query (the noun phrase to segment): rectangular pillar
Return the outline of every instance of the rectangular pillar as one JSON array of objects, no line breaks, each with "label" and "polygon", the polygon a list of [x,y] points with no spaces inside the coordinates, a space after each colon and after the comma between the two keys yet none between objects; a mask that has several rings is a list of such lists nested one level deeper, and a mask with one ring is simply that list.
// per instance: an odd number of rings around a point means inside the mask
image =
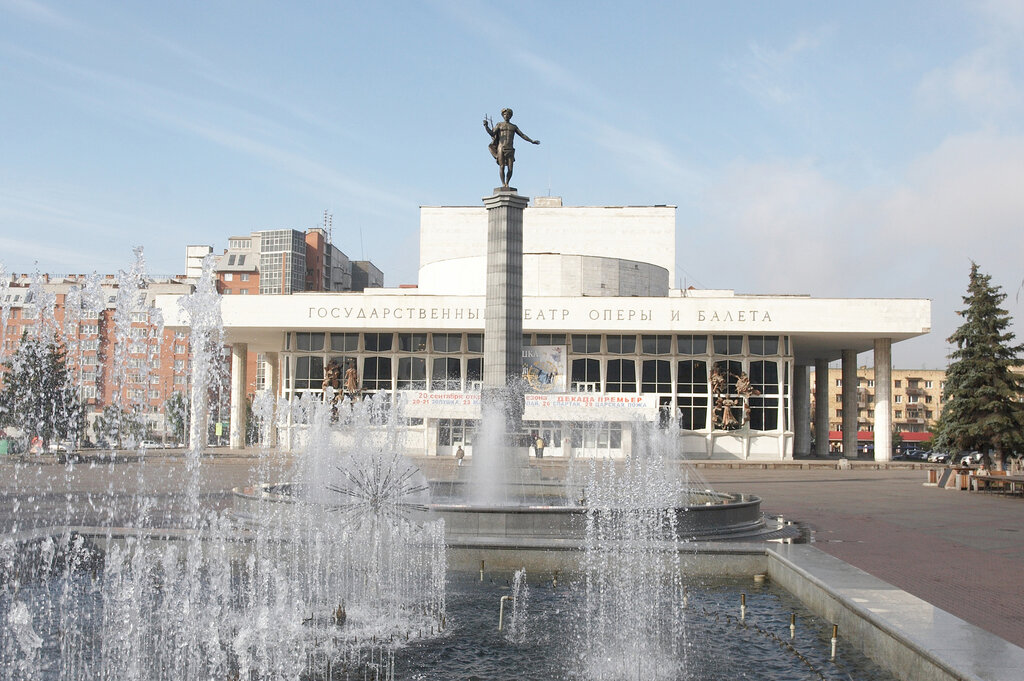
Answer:
[{"label": "rectangular pillar", "polygon": [[828,384],[829,378],[828,361],[824,359],[815,359],[815,426],[814,430],[815,440],[815,456],[823,458],[829,456],[829,413],[830,409]]},{"label": "rectangular pillar", "polygon": [[246,421],[246,390],[247,382],[246,369],[248,353],[248,346],[244,343],[235,343],[231,347],[230,416],[230,425],[229,448],[234,449],[242,449],[245,445]]},{"label": "rectangular pillar", "polygon": [[892,457],[892,414],[891,407],[892,391],[891,338],[876,338],[874,342],[874,370],[875,392],[874,421],[874,457],[876,461],[889,461]]},{"label": "rectangular pillar", "polygon": [[792,390],[794,429],[794,456],[806,456],[811,454],[810,440],[811,436],[810,421],[810,394],[809,367],[797,365],[794,369],[793,384]]},{"label": "rectangular pillar", "polygon": [[522,365],[523,229],[523,212],[529,200],[508,189],[497,189],[494,195],[482,199],[488,214],[487,254],[483,373],[483,400],[485,404],[500,405],[505,411],[509,429],[518,429],[523,411],[523,401],[521,391]]},{"label": "rectangular pillar", "polygon": [[859,428],[857,421],[857,351],[843,349],[841,353],[842,397],[842,429],[843,457],[848,458],[857,458],[857,436]]},{"label": "rectangular pillar", "polygon": [[267,431],[268,440],[267,445],[270,447],[276,447],[278,435],[277,430],[277,415],[276,402],[279,395],[278,384],[278,377],[280,373],[279,361],[280,361],[278,352],[267,352],[264,356],[265,366],[264,364],[265,389],[274,398],[274,406]]}]

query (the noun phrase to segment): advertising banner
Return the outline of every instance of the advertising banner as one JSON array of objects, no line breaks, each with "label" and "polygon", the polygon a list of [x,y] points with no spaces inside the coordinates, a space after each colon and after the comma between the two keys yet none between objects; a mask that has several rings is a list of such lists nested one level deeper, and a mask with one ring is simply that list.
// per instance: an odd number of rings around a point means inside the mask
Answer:
[{"label": "advertising banner", "polygon": [[548,394],[565,393],[567,389],[567,345],[548,345],[523,347],[522,351],[523,363],[523,375],[527,382],[529,392]]},{"label": "advertising banner", "polygon": [[[657,414],[657,396],[630,394],[606,394],[580,393],[546,394],[527,393],[525,397],[525,419],[530,420],[576,420],[583,421],[615,418],[626,420],[637,418],[655,418]],[[404,412],[407,417],[430,418],[480,418],[480,393],[467,393],[452,391],[402,391]]]}]

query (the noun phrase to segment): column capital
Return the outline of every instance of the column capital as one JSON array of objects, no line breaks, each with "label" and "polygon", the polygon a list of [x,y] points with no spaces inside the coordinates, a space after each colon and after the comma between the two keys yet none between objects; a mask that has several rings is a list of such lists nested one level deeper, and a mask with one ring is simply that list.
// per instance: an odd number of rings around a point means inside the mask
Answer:
[{"label": "column capital", "polygon": [[489,210],[497,208],[507,207],[523,209],[529,205],[529,199],[516,193],[514,189],[504,190],[496,189],[494,194],[488,197],[482,199],[485,207]]}]

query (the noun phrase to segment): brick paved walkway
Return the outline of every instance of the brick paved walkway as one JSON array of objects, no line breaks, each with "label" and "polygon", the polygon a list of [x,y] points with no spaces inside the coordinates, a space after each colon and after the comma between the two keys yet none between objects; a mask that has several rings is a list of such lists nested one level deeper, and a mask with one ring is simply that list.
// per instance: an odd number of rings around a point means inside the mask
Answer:
[{"label": "brick paved walkway", "polygon": [[989,493],[973,493],[924,487],[926,472],[895,470],[797,470],[709,469],[698,472],[717,490],[749,492],[761,496],[763,511],[805,523],[814,530],[815,546],[896,586],[1020,646],[1024,646],[1024,499]]}]

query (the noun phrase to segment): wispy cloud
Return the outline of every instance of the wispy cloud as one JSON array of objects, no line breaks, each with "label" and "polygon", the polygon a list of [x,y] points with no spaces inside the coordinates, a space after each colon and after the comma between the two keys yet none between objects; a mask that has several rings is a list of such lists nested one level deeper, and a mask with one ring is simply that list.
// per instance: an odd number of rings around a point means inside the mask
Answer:
[{"label": "wispy cloud", "polygon": [[[242,154],[290,174],[303,182],[330,189],[367,203],[407,209],[415,204],[406,197],[368,184],[338,170],[333,166],[298,152],[307,133],[282,126],[277,122],[241,109],[136,80],[118,73],[74,64],[57,58],[8,47],[6,51],[30,59],[70,78],[88,84],[69,92],[88,101],[91,106],[105,106],[117,116],[130,116],[149,124],[154,123],[188,133],[219,146]],[[99,96],[97,92],[101,87],[111,96]],[[45,87],[60,87],[51,82],[41,83]],[[291,141],[288,145],[279,144],[281,140]],[[379,214],[387,214],[386,210],[377,209]]]},{"label": "wispy cloud", "polygon": [[1003,49],[995,46],[984,46],[955,60],[951,65],[930,70],[922,79],[918,87],[918,94],[926,104],[937,107],[945,106],[952,102],[960,105],[976,117],[988,120],[1019,112],[1024,102],[1024,94],[1019,86],[1019,80],[1010,72]]},{"label": "wispy cloud", "polygon": [[822,26],[812,30],[801,31],[787,44],[779,48],[752,40],[747,47],[747,53],[726,62],[725,68],[742,88],[762,103],[771,106],[786,105],[805,97],[805,89],[795,72],[795,68],[804,56],[818,50],[835,31],[831,26]]},{"label": "wispy cloud", "polygon": [[65,14],[35,0],[0,0],[0,9],[16,15],[24,19],[51,27],[66,30],[76,30],[81,29],[82,25]]},{"label": "wispy cloud", "polygon": [[[691,263],[709,285],[761,292],[806,293],[817,296],[925,297],[933,299],[933,334],[913,351],[921,356],[913,361],[942,366],[945,352],[943,339],[956,327],[953,311],[959,307],[971,258],[1013,293],[1021,278],[1020,233],[1024,204],[1024,135],[1003,135],[992,131],[951,136],[901,169],[894,169],[889,184],[869,189],[854,188],[831,178],[821,165],[808,158],[732,165],[716,177],[701,200],[705,215],[699,232],[726,236],[723,262]],[[1024,302],[1019,302],[1017,315],[1024,311]]]}]

